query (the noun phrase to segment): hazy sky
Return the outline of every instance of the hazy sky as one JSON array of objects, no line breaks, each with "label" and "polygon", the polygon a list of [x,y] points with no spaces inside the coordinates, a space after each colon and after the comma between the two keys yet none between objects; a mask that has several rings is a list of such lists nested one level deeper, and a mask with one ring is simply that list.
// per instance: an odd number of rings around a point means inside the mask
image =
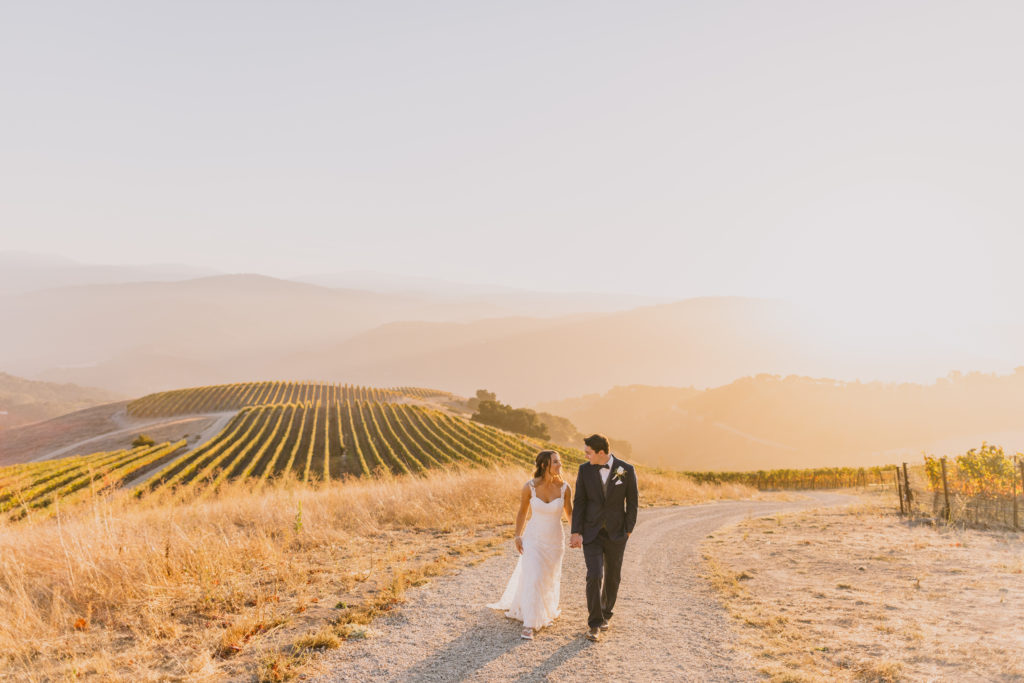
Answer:
[{"label": "hazy sky", "polygon": [[992,313],[1019,295],[1024,237],[1024,40],[1024,3],[996,2],[486,2],[39,2],[4,2],[0,11],[0,248],[60,253],[89,263],[180,262],[280,275],[366,269],[545,289],[610,290],[676,296],[735,294],[838,299]]}]

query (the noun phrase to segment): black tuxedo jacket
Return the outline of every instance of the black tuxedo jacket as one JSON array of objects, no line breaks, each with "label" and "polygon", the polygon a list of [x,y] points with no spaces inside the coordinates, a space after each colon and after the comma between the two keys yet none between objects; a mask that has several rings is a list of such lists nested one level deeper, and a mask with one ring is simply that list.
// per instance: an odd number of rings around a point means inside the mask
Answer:
[{"label": "black tuxedo jacket", "polygon": [[[593,542],[602,528],[606,528],[611,540],[625,540],[627,534],[631,533],[636,523],[638,507],[638,487],[634,467],[614,456],[606,487],[602,482],[599,467],[588,463],[581,464],[578,472],[574,497],[571,532],[581,534],[585,543]],[[622,472],[617,472],[621,466]]]}]

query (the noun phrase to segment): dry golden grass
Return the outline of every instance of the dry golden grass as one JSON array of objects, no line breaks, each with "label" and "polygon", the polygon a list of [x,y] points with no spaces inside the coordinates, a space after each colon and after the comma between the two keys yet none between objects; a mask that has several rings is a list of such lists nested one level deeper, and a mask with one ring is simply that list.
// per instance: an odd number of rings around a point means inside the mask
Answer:
[{"label": "dry golden grass", "polygon": [[778,681],[1024,680],[1024,658],[1018,649],[1024,633],[1016,607],[1024,596],[1020,575],[1024,555],[1018,534],[949,529],[905,523],[894,512],[895,494],[866,494],[859,505],[752,519],[715,533],[704,545],[707,573],[743,635],[743,648],[760,659],[762,673]]},{"label": "dry golden grass", "polygon": [[[519,488],[530,474],[520,469],[486,470],[430,471],[426,476],[347,481],[316,487],[283,480],[254,493],[245,482],[226,487],[214,499],[183,501],[157,496],[140,500],[127,496],[103,497],[58,513],[55,518],[0,525],[0,675],[24,680],[59,680],[91,677],[126,680],[207,680],[241,675],[279,681],[294,676],[308,656],[343,638],[365,637],[372,617],[399,604],[405,589],[492,550],[509,534]],[[645,504],[698,502],[725,497],[749,497],[754,491],[740,487],[698,486],[677,474],[641,473],[641,497]]]}]

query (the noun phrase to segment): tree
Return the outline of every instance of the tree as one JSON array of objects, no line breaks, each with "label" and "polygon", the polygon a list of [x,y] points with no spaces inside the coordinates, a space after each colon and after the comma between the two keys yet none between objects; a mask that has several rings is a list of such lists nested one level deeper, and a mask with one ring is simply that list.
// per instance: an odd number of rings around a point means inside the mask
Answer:
[{"label": "tree", "polygon": [[546,426],[550,435],[550,440],[556,443],[579,447],[578,444],[583,437],[572,422],[566,418],[545,412],[537,413],[538,420]]},{"label": "tree", "polygon": [[[524,435],[547,440],[550,436],[547,428],[534,411],[525,408],[517,409],[492,399],[481,399],[478,404],[476,412],[472,416],[472,420]],[[486,392],[480,391],[478,395]]]},{"label": "tree", "polygon": [[469,409],[474,411],[478,410],[480,403],[484,401],[496,401],[497,397],[495,393],[487,391],[486,389],[478,389],[475,394],[475,398],[471,398],[467,400],[467,405]]}]

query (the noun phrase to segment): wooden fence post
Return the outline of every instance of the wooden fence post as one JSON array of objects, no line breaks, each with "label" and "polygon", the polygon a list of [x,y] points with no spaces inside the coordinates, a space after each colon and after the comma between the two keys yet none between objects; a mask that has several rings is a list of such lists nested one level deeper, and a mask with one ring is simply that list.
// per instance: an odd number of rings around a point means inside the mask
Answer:
[{"label": "wooden fence post", "polygon": [[1022,477],[1022,490],[1024,490],[1024,467],[1021,467],[1021,462],[1019,456],[1014,455],[1014,470],[1012,476],[1012,486],[1011,490],[1012,498],[1013,520],[1013,526],[1014,530],[1019,530],[1019,521],[1017,487],[1017,469],[1021,469]]},{"label": "wooden fence post", "polygon": [[908,467],[906,462],[902,463],[904,479],[904,493],[906,498],[907,512],[908,515],[912,514],[912,506],[913,498],[911,489],[909,483]]},{"label": "wooden fence post", "polygon": [[949,498],[949,490],[947,478],[947,459],[944,455],[940,461],[941,465],[942,479],[945,506],[944,509],[944,517],[947,524],[950,522],[951,516],[951,510]]},{"label": "wooden fence post", "polygon": [[901,516],[905,514],[904,501],[902,485],[900,474],[899,467],[897,466],[894,471],[897,487],[897,491],[899,499],[900,508],[900,512]]}]

